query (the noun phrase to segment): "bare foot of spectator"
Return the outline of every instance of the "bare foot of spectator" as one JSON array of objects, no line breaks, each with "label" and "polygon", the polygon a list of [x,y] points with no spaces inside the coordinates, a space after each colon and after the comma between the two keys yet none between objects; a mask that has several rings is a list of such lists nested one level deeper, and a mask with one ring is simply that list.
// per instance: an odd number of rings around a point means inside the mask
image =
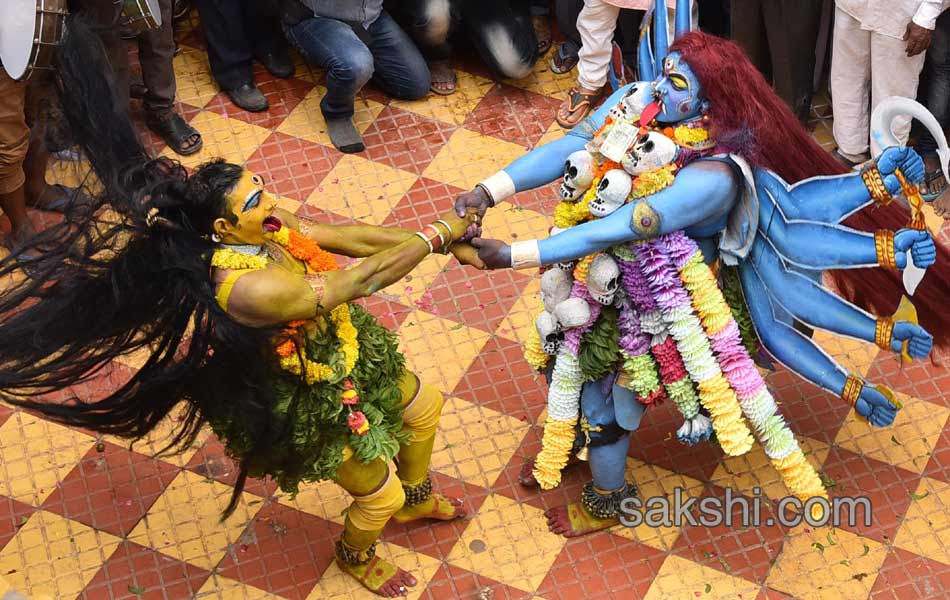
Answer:
[{"label": "bare foot of spectator", "polygon": [[431,78],[431,91],[439,95],[450,95],[456,92],[457,86],[457,78],[455,73],[448,61],[438,61],[430,63],[429,67]]},{"label": "bare foot of spectator", "polygon": [[941,169],[940,160],[936,154],[929,153],[924,155],[925,171],[924,180],[921,186],[920,191],[926,201],[933,201],[942,195],[947,191],[947,181]]},{"label": "bare foot of spectator", "polygon": [[335,118],[326,120],[327,124],[328,134],[332,142],[337,149],[344,153],[354,153],[363,151],[365,148],[361,135],[355,127],[351,118]]},{"label": "bare foot of spectator", "polygon": [[935,211],[936,215],[945,219],[950,219],[950,192],[945,189],[942,195],[933,201],[932,205]]}]

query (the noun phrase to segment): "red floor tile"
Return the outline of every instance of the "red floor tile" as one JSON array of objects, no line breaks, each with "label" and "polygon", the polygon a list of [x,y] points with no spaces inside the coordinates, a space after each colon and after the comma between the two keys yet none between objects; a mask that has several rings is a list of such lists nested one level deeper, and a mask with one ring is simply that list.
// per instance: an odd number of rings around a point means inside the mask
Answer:
[{"label": "red floor tile", "polygon": [[421,228],[439,218],[454,208],[455,198],[465,190],[422,177],[419,177],[406,194],[393,209],[383,224],[385,226],[398,226],[410,229]]},{"label": "red floor tile", "polygon": [[631,434],[629,455],[648,463],[657,465],[702,481],[708,481],[718,465],[723,453],[718,445],[707,442],[701,442],[691,447],[682,444],[675,438],[675,432],[682,424],[683,418],[670,401],[647,410],[637,431]]},{"label": "red floor tile", "polygon": [[[673,553],[686,559],[747,580],[761,583],[765,581],[772,564],[782,550],[787,529],[777,522],[773,504],[765,497],[759,499],[763,525],[756,527],[743,526],[743,519],[751,519],[754,513],[750,512],[743,516],[743,507],[735,502],[730,513],[733,519],[732,524],[708,527],[699,523],[695,526],[684,524],[680,535],[672,549]],[[725,489],[711,485],[711,490],[702,494],[702,498],[711,497],[718,498],[724,507],[728,506]],[[772,519],[773,525],[765,525],[768,519]],[[733,489],[733,498],[740,497]]]},{"label": "red floor tile", "polygon": [[545,134],[548,128],[554,121],[557,109],[560,103],[557,99],[503,84],[497,84],[482,99],[466,120],[464,126],[468,129],[515,143],[530,149]]},{"label": "red floor tile", "polygon": [[421,175],[422,173],[449,138],[456,128],[448,124],[393,107],[388,105],[363,134],[366,151],[363,157],[392,167]]},{"label": "red floor tile", "polygon": [[950,593],[950,566],[911,553],[895,547],[891,547],[883,564],[869,596],[869,600],[901,600],[910,599],[929,600],[946,599]]},{"label": "red floor tile", "polygon": [[766,376],[766,382],[779,405],[779,409],[795,434],[821,440],[829,443],[833,442],[844,419],[851,409],[842,399],[811,384],[780,366],[778,371]]},{"label": "red floor tile", "polygon": [[44,509],[118,536],[125,536],[131,531],[178,473],[178,468],[171,464],[145,456],[108,442],[101,442],[91,449],[42,505]]},{"label": "red floor tile", "polygon": [[384,297],[380,294],[375,294],[369,297],[361,299],[356,302],[374,316],[381,325],[393,331],[399,328],[412,309],[398,302],[392,301]]},{"label": "red floor tile", "polygon": [[225,91],[221,91],[205,105],[205,109],[230,118],[234,118],[264,128],[273,129],[279,126],[293,110],[313,88],[313,84],[300,79],[282,79],[271,77],[257,77],[257,87],[265,96],[269,103],[269,107],[266,111],[258,112],[248,112],[234,104],[230,99]]},{"label": "red floor tile", "polygon": [[[215,436],[211,436],[195,454],[189,462],[186,468],[208,479],[213,479],[231,486],[235,484],[239,470],[238,463],[225,454],[224,447],[220,440]],[[277,484],[268,478],[264,479],[248,477],[243,491],[267,498],[273,495],[278,489]]]},{"label": "red floor tile", "polygon": [[478,328],[488,333],[493,333],[532,280],[532,276],[516,271],[508,269],[496,271],[480,271],[470,268],[450,268],[442,271],[430,284],[423,295],[416,303],[419,308],[456,320],[470,327]]},{"label": "red floor tile", "polygon": [[622,598],[643,598],[664,561],[667,554],[631,540],[606,533],[596,533],[591,535],[570,540],[561,552],[539,589],[538,593],[548,599],[572,600],[582,598],[588,600]]},{"label": "red floor tile", "polygon": [[177,600],[194,597],[211,573],[184,562],[175,559],[129,541],[123,541],[104,564],[79,597],[80,600]]},{"label": "red floor tile", "polygon": [[936,362],[930,360],[916,361],[909,364],[901,364],[894,354],[880,352],[868,371],[867,380],[886,385],[895,391],[945,406],[950,407],[950,354],[935,352],[932,356]]},{"label": "red floor tile", "polygon": [[265,505],[249,525],[244,534],[232,547],[217,568],[217,572],[224,576],[259,588],[284,598],[300,600],[306,597],[333,559],[334,544],[343,529],[339,525],[280,504],[272,503]]},{"label": "red floor tile", "polygon": [[246,164],[247,168],[263,177],[268,188],[272,193],[305,203],[343,155],[332,148],[274,131],[249,158]]},{"label": "red floor tile", "polygon": [[452,598],[470,598],[474,600],[527,600],[535,596],[491,579],[448,564],[443,564],[429,582],[421,597],[425,600],[446,600]]},{"label": "red floor tile", "polygon": [[17,532],[37,509],[31,506],[8,497],[4,496],[0,496],[0,550],[15,536]]},{"label": "red floor tile", "polygon": [[542,375],[533,369],[523,358],[521,345],[499,336],[494,336],[488,340],[452,393],[453,395],[533,424],[547,403],[547,385]]},{"label": "red floor tile", "polygon": [[[950,483],[950,431],[945,427],[941,432],[928,464],[923,473],[926,476]],[[1,422],[3,417],[0,417]]]}]

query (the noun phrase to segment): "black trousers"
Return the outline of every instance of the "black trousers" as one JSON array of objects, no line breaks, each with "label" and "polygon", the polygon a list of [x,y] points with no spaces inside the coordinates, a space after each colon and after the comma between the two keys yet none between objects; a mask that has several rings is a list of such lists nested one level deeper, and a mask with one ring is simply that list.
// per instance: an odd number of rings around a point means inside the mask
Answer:
[{"label": "black trousers", "polygon": [[196,5],[198,9],[206,42],[212,74],[222,89],[231,90],[253,81],[252,61],[255,56],[286,52],[286,44],[279,27],[277,3],[263,0],[197,0]]},{"label": "black trousers", "polygon": [[731,27],[734,40],[743,47],[751,60],[767,79],[772,81],[775,90],[803,123],[807,120],[811,104],[816,58],[816,47],[820,26],[823,0],[732,0],[731,15]]}]

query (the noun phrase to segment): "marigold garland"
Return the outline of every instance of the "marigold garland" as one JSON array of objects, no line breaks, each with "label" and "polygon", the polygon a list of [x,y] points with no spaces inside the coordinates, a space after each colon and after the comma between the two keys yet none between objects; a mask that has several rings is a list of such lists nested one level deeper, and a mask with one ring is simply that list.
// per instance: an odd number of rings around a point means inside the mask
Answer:
[{"label": "marigold garland", "polygon": [[637,176],[633,183],[631,195],[631,198],[642,198],[654,194],[671,185],[675,178],[675,172],[677,168],[675,164],[671,164],[647,172]]}]

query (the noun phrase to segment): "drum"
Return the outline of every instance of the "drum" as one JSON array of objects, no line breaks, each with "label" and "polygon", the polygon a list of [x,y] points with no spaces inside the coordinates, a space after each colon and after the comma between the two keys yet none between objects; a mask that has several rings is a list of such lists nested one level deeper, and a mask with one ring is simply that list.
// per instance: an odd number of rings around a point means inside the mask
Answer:
[{"label": "drum", "polygon": [[157,0],[120,0],[116,3],[121,3],[122,24],[128,26],[137,34],[143,33],[148,30],[159,28],[162,24],[162,18],[160,8]]},{"label": "drum", "polygon": [[9,76],[18,80],[27,79],[35,69],[50,69],[54,50],[62,39],[64,28],[64,21],[67,14],[66,0],[3,0],[3,17],[0,21],[0,61]]}]

